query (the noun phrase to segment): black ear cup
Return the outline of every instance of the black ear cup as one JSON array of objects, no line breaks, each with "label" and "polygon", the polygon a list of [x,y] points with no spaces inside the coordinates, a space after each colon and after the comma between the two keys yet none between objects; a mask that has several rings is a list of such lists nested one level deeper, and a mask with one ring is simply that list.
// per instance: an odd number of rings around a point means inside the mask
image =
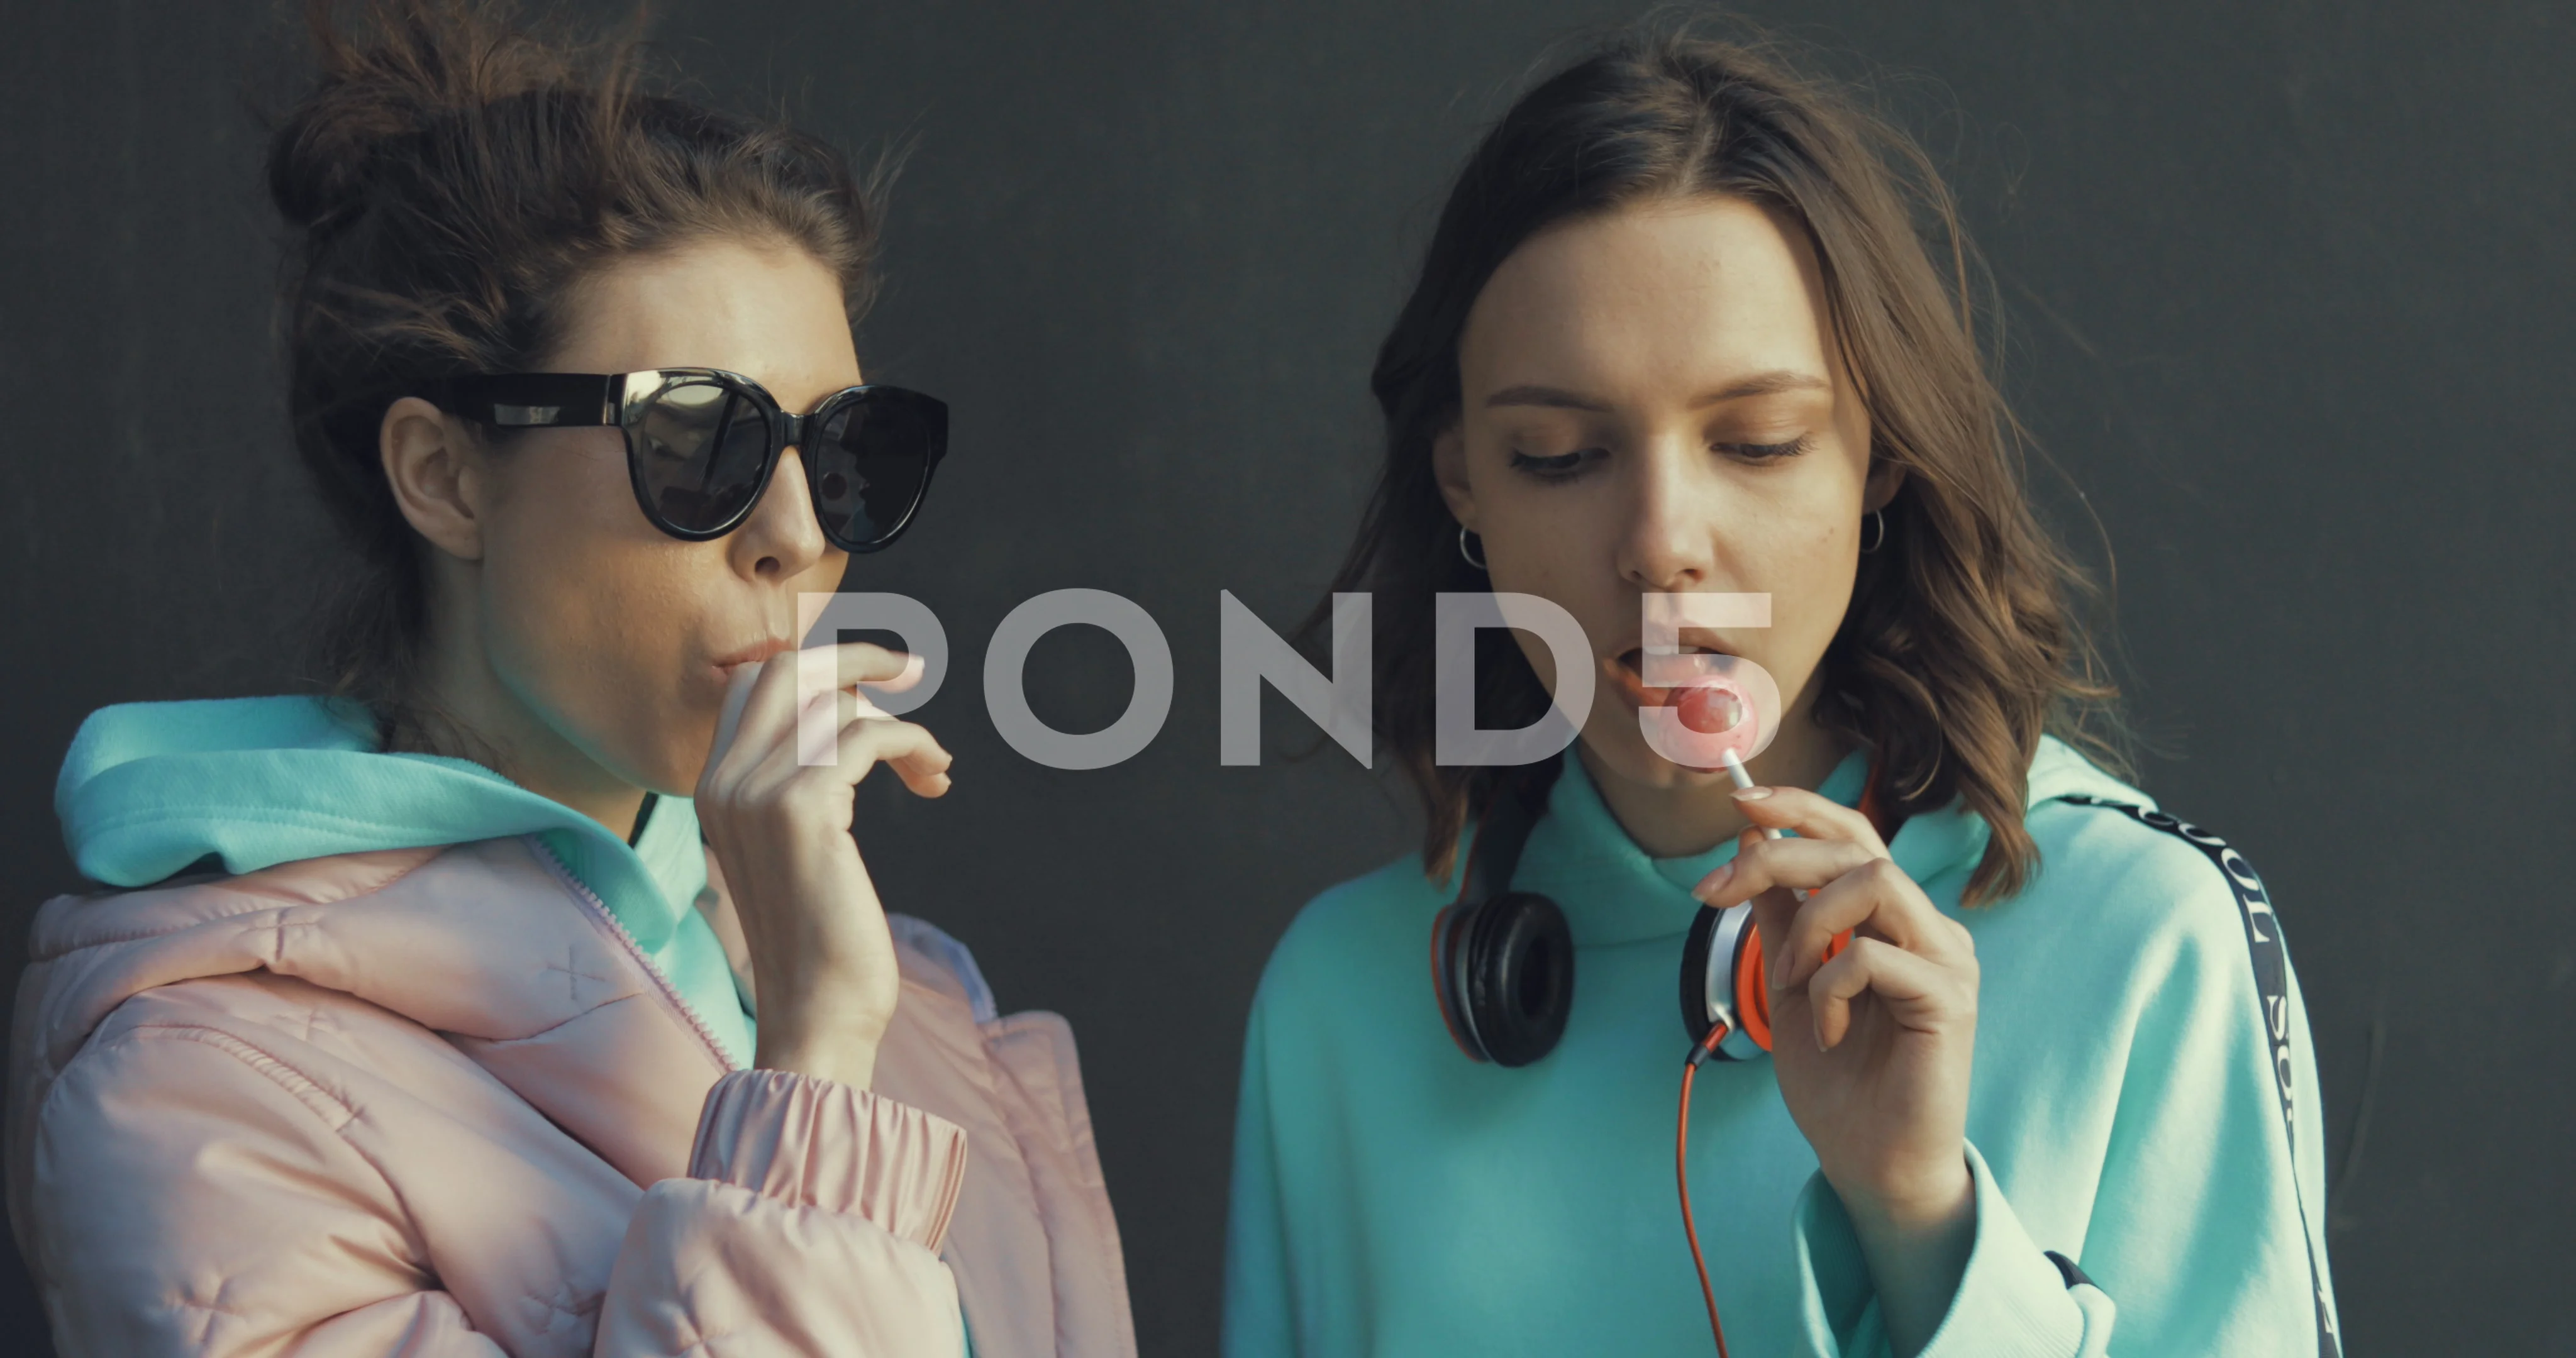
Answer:
[{"label": "black ear cup", "polygon": [[1572,1006],[1575,960],[1571,931],[1560,908],[1549,897],[1529,892],[1507,892],[1488,901],[1447,907],[1436,920],[1433,959],[1443,1017],[1461,1048],[1471,1057],[1508,1067],[1525,1066],[1546,1056],[1561,1038]]}]

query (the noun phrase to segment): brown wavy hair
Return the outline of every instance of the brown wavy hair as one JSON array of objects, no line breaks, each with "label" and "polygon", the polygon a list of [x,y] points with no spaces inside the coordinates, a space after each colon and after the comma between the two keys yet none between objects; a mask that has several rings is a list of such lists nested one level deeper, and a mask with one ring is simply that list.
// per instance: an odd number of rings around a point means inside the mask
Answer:
[{"label": "brown wavy hair", "polygon": [[[1426,805],[1422,863],[1434,879],[1447,876],[1462,828],[1516,772],[1434,762],[1432,620],[1435,593],[1491,588],[1456,551],[1457,528],[1434,483],[1431,441],[1459,417],[1458,345],[1470,307],[1494,271],[1523,241],[1551,224],[1648,200],[1723,194],[1769,207],[1804,230],[1821,268],[1833,334],[1871,415],[1873,466],[1894,462],[1908,473],[1885,513],[1885,547],[1862,556],[1849,610],[1822,663],[1818,723],[1876,751],[1884,802],[1900,815],[1963,801],[1993,832],[1962,899],[1976,906],[2015,894],[2035,870],[2039,853],[2023,822],[2027,772],[2043,731],[2057,733],[2123,772],[2113,688],[2069,603],[2093,588],[2037,522],[2023,490],[2025,436],[1991,378],[1976,332],[1979,271],[1947,188],[1917,144],[1835,84],[1803,73],[1771,45],[1708,39],[1687,23],[1632,29],[1535,84],[1491,128],[1468,160],[1441,212],[1414,288],[1379,353],[1371,383],[1386,420],[1385,463],[1356,541],[1330,589],[1374,594],[1379,735]],[[1506,630],[1478,634],[1477,703],[1483,725],[1524,725],[1544,711],[1550,698]],[[1329,597],[1307,624],[1310,639],[1328,623]]]},{"label": "brown wavy hair", "polygon": [[505,0],[308,0],[305,16],[319,77],[275,126],[267,153],[268,194],[292,231],[278,293],[295,446],[353,560],[325,611],[314,650],[323,688],[371,709],[388,749],[453,745],[461,736],[417,691],[429,610],[426,546],[399,511],[380,463],[379,428],[391,402],[442,378],[529,370],[557,343],[580,284],[603,265],[712,238],[752,239],[802,250],[837,275],[853,327],[870,304],[882,188],[891,160],[862,177],[835,147],[776,122],[721,113],[647,85],[638,18],[621,37],[599,38],[521,24]]}]

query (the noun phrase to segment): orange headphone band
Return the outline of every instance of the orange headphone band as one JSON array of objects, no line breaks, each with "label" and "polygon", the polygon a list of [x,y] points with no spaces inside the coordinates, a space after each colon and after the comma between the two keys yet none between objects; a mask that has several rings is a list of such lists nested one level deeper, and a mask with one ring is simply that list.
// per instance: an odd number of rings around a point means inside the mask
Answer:
[{"label": "orange headphone band", "polygon": [[[1694,1044],[1707,1044],[1709,1056],[1725,1060],[1748,1059],[1752,1054],[1743,1044],[1769,1052],[1773,1035],[1768,1006],[1767,966],[1748,903],[1724,910],[1702,909],[1685,945],[1680,990],[1684,1025]],[[1883,767],[1873,757],[1858,808],[1884,841],[1891,838],[1899,822],[1887,814],[1881,794]],[[1828,961],[1849,946],[1853,934],[1847,929],[1830,939],[1824,955]],[[1718,1026],[1740,1031],[1744,1042],[1727,1043],[1728,1033],[1710,1034]],[[1723,990],[1711,984],[1723,978]]]}]

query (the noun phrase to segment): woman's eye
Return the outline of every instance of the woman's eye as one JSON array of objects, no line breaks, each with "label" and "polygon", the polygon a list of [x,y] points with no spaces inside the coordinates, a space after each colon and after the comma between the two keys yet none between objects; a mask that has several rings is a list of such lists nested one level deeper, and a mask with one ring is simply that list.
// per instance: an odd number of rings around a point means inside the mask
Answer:
[{"label": "woman's eye", "polygon": [[1810,444],[1809,436],[1803,434],[1786,442],[1766,443],[1722,442],[1711,445],[1714,450],[1749,462],[1763,462],[1780,460],[1807,452]]},{"label": "woman's eye", "polygon": [[1555,456],[1534,456],[1515,450],[1510,454],[1510,464],[1514,469],[1526,472],[1543,480],[1562,480],[1577,474],[1586,466],[1606,455],[1606,449],[1586,448]]}]

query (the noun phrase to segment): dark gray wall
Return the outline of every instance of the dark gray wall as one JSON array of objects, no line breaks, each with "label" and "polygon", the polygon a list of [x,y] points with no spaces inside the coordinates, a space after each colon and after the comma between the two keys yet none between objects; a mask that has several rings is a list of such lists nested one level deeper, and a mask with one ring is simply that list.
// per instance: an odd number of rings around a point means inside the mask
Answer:
[{"label": "dark gray wall", "polygon": [[[2281,900],[2321,1048],[2330,1137],[2333,1259],[2352,1353],[2569,1351],[2576,1328],[2552,1295],[2576,1239],[2564,1033],[2576,1012],[2571,805],[2571,408],[2576,23],[2563,7],[2279,3],[2050,6],[1848,0],[1754,12],[1883,67],[1885,89],[1956,177],[2010,307],[2010,390],[2068,478],[2045,488],[2061,526],[2097,557],[2079,486],[2118,554],[2120,644],[2136,715],[2167,752],[2147,765],[2149,790],[2245,847]],[[937,805],[871,793],[859,833],[890,899],[970,941],[1008,1005],[1057,1008],[1077,1026],[1148,1355],[1212,1348],[1238,1025],[1269,942],[1309,893],[1393,856],[1408,840],[1406,810],[1338,754],[1255,770],[1218,767],[1212,692],[1219,587],[1283,625],[1319,590],[1351,526],[1373,451],[1364,372],[1449,171],[1542,45],[1627,5],[840,3],[671,3],[669,46],[724,99],[789,98],[809,125],[852,144],[909,129],[920,148],[896,198],[887,296],[865,336],[871,374],[944,393],[959,412],[955,451],[922,527],[852,580],[932,602],[959,648],[950,690],[922,714],[959,755],[957,792]],[[49,813],[52,772],[81,714],[107,701],[280,690],[318,526],[285,456],[265,309],[272,246],[243,86],[278,48],[266,4],[0,3],[0,351],[9,444],[0,455],[0,850],[10,870],[0,967],[13,970],[33,905],[73,882]],[[977,697],[983,639],[1012,603],[1071,584],[1118,590],[1159,617],[1178,657],[1181,693],[1159,742],[1125,767],[1079,775],[1036,768],[999,743]],[[1123,702],[1126,666],[1109,644],[1059,633],[1030,666],[1038,710],[1061,725],[1104,723]],[[38,1351],[36,1306],[13,1272],[0,1301],[10,1351]],[[1273,703],[1274,745],[1306,743]]]}]

